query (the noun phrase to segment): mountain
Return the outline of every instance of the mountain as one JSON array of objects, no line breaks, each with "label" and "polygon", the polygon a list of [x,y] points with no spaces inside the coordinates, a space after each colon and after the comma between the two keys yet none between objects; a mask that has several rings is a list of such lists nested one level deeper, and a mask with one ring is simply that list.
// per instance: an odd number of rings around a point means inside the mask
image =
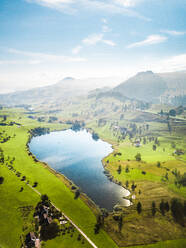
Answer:
[{"label": "mountain", "polygon": [[16,105],[23,104],[44,104],[61,103],[59,102],[70,100],[80,96],[84,96],[88,95],[88,92],[93,90],[107,86],[113,87],[117,85],[119,78],[96,78],[80,79],[76,79],[69,77],[67,77],[55,84],[43,87],[40,87],[24,91],[22,91],[6,94],[0,94],[0,104]]},{"label": "mountain", "polygon": [[178,72],[164,73],[159,73],[158,75],[166,82],[169,89],[172,90],[180,91],[180,93],[184,93],[182,92],[186,90],[186,71],[182,71]]},{"label": "mountain", "polygon": [[166,104],[181,105],[186,105],[186,72],[154,73],[151,71],[141,72],[118,85],[121,79],[122,78],[98,78],[80,79],[76,79],[69,77],[65,78],[57,83],[52,85],[33,89],[6,94],[0,94],[0,104],[13,105],[27,104],[36,106],[43,105],[57,105],[65,102],[69,104],[78,102],[84,98],[91,98],[95,101],[98,99],[105,99],[112,98],[122,102],[132,99],[139,101],[157,103],[161,102]]},{"label": "mountain", "polygon": [[164,103],[172,103],[173,98],[176,97],[186,95],[186,72],[182,72],[160,73],[154,73],[151,71],[147,71],[145,72],[141,72],[136,75],[133,77],[122,83],[113,89],[115,92],[119,92],[121,94],[126,97],[132,98],[149,102],[161,102],[163,98],[164,99]]},{"label": "mountain", "polygon": [[168,89],[165,80],[159,76],[159,75],[152,72],[153,71],[148,71],[146,72],[141,72],[139,73],[135,76],[122,83],[113,89],[116,92],[123,94],[123,96],[149,102],[157,102],[161,94],[162,95]]}]

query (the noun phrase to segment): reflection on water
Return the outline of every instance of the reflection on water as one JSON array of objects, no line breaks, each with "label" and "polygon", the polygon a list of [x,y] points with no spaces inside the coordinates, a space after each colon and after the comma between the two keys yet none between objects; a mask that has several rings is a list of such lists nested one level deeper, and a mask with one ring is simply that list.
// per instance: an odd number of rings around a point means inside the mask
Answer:
[{"label": "reflection on water", "polygon": [[103,168],[101,159],[113,151],[111,145],[99,139],[97,141],[93,139],[91,134],[84,130],[76,132],[70,129],[68,130],[55,132],[32,138],[30,145],[30,151],[40,160],[46,162],[57,171],[62,173],[80,187],[81,191],[85,193],[100,207],[112,210],[113,206],[117,204],[121,204],[126,206],[131,205],[129,201],[122,198],[129,195],[129,191],[110,181],[108,179],[103,172]]}]

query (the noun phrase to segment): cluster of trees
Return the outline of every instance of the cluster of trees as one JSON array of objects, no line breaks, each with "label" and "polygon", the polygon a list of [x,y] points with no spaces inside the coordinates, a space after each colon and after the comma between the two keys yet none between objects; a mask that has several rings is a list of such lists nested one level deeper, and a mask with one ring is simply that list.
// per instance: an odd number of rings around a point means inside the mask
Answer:
[{"label": "cluster of trees", "polygon": [[177,174],[175,174],[176,178],[175,183],[176,186],[180,187],[181,186],[186,187],[186,174],[185,172],[182,176],[179,171],[178,173],[177,171]]},{"label": "cluster of trees", "polygon": [[4,157],[4,153],[1,147],[0,148],[0,163],[3,164],[5,159]]},{"label": "cluster of trees", "polygon": [[54,116],[49,116],[48,124],[49,123],[51,123],[58,120],[58,118]]},{"label": "cluster of trees", "polygon": [[50,132],[50,129],[49,128],[41,127],[36,127],[38,128],[31,129],[30,132],[33,136],[39,136]]},{"label": "cluster of trees", "polygon": [[184,112],[184,108],[181,104],[180,106],[174,109],[170,109],[168,112],[164,112],[162,109],[159,114],[162,116],[165,115],[166,116],[170,116],[175,117],[176,115],[180,115]]},{"label": "cluster of trees", "polygon": [[98,234],[100,230],[100,229],[104,224],[104,218],[105,218],[104,214],[100,213],[99,215],[98,213],[97,220],[97,221],[94,227],[94,230],[95,234]]},{"label": "cluster of trees", "polygon": [[66,124],[71,124],[72,125],[71,129],[75,131],[78,131],[82,129],[83,127],[84,129],[85,123],[83,121],[79,121],[75,120],[76,121],[68,123]]},{"label": "cluster of trees", "polygon": [[123,225],[123,218],[122,214],[114,214],[113,217],[114,220],[117,221],[118,227],[118,231],[121,232]]},{"label": "cluster of trees", "polygon": [[[186,201],[182,202],[182,201],[176,198],[173,198],[170,203],[170,205],[168,201],[165,201],[162,199],[159,205],[159,209],[160,213],[164,216],[166,213],[167,212],[171,211],[171,213],[175,221],[181,225],[184,226],[186,225]],[[155,201],[153,201],[151,206],[152,216],[156,216],[155,215],[158,210],[158,209],[156,206],[156,205]],[[137,205],[136,209],[139,215],[142,211],[142,206],[141,202],[138,202]]]},{"label": "cluster of trees", "polygon": [[[52,206],[49,199],[47,195],[42,195],[41,198],[41,200],[37,205],[35,209],[34,216],[39,216],[39,223],[36,224],[39,224],[41,226],[40,229],[40,235],[41,239],[45,241],[48,240],[55,238],[59,234],[60,230],[60,228],[57,222],[55,221],[53,221],[53,219],[58,218],[61,216],[62,216],[62,214]],[[46,213],[47,213],[47,215],[51,217],[52,215],[52,221],[50,224],[44,217],[44,213]],[[46,207],[48,208],[47,212],[46,211],[44,207]],[[38,227],[37,225],[37,229],[39,229]]]},{"label": "cluster of trees", "polygon": [[[125,173],[129,173],[130,172],[130,168],[128,164],[125,168]],[[122,169],[121,165],[119,165],[117,171],[119,175],[120,173],[121,175]]]},{"label": "cluster of trees", "polygon": [[178,169],[176,167],[173,171],[172,169],[172,174],[174,175],[176,179],[175,180],[175,185],[178,187],[184,186],[185,188],[186,184],[186,173],[182,174],[181,175],[180,171],[176,170]]},{"label": "cluster of trees", "polygon": [[10,141],[11,136],[6,135],[5,131],[4,130],[1,134],[0,132],[0,143],[4,143],[8,141],[9,139]]},{"label": "cluster of trees", "polygon": [[97,133],[93,132],[92,134],[92,138],[96,141],[99,140],[99,135]]},{"label": "cluster of trees", "polygon": [[37,120],[39,122],[44,122],[45,121],[45,117],[38,117]]},{"label": "cluster of trees", "polygon": [[[159,209],[160,213],[164,216],[166,213],[167,212],[171,211],[171,213],[175,221],[183,226],[185,225],[186,213],[186,201],[182,202],[182,201],[176,198],[172,198],[170,205],[168,201],[161,200],[160,204],[159,205]],[[152,216],[156,216],[155,215],[158,209],[156,206],[156,204],[153,200],[151,209],[152,213]]]},{"label": "cluster of trees", "polygon": [[168,201],[166,202],[163,200],[161,200],[159,207],[160,211],[162,215],[165,215],[165,212],[168,212],[170,208],[169,205]]},{"label": "cluster of trees", "polygon": [[173,198],[171,202],[171,209],[172,215],[177,223],[178,223],[183,226],[185,226],[186,224],[186,220],[185,222],[186,216],[186,201],[182,202],[178,199],[177,198]]}]

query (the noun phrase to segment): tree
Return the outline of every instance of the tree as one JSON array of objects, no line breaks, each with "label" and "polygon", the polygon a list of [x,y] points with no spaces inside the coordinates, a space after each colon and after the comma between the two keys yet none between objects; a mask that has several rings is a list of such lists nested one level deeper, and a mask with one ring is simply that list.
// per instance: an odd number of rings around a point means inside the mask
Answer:
[{"label": "tree", "polygon": [[52,224],[46,225],[42,225],[41,228],[40,232],[41,238],[41,239],[45,241],[48,240],[52,239],[58,236],[58,234],[60,231],[59,225],[55,222],[50,223]]},{"label": "tree", "polygon": [[33,187],[37,187],[38,183],[39,182],[34,182]]},{"label": "tree", "polygon": [[3,165],[4,161],[4,154],[2,148],[0,148],[0,163],[2,163]]},{"label": "tree", "polygon": [[103,214],[98,214],[97,219],[97,223],[95,225],[94,230],[95,234],[98,234],[101,227],[104,223],[104,218]]},{"label": "tree", "polygon": [[129,173],[130,169],[129,171],[129,165],[127,165],[125,169],[125,172],[128,173]]},{"label": "tree", "polygon": [[126,184],[127,189],[129,187],[129,183],[127,179]]},{"label": "tree", "polygon": [[45,202],[49,200],[48,196],[45,194],[40,196],[42,197],[41,198],[42,202]]},{"label": "tree", "polygon": [[82,240],[81,239],[81,235],[79,234],[77,238],[78,241]]},{"label": "tree", "polygon": [[80,192],[78,188],[75,192],[74,200],[75,199],[76,199],[80,196]]},{"label": "tree", "polygon": [[158,160],[157,165],[157,167],[160,168],[161,164]]},{"label": "tree", "polygon": [[3,184],[4,180],[4,177],[0,177],[0,184]]},{"label": "tree", "polygon": [[156,151],[156,145],[154,144],[152,148],[153,148],[153,151]]},{"label": "tree", "polygon": [[156,212],[156,205],[154,201],[152,203],[152,215],[155,216]]},{"label": "tree", "polygon": [[100,229],[100,225],[96,223],[94,229],[95,234],[98,234]]},{"label": "tree", "polygon": [[159,207],[162,215],[165,215],[165,205],[164,200],[161,200],[160,206]]},{"label": "tree", "polygon": [[131,186],[132,191],[135,191],[135,188],[138,186],[136,185],[135,185],[134,181]]},{"label": "tree", "polygon": [[166,202],[165,203],[165,210],[168,212],[170,208],[169,205],[168,201]]},{"label": "tree", "polygon": [[123,224],[123,221],[122,214],[119,218],[118,224],[119,232],[121,232]]},{"label": "tree", "polygon": [[171,208],[172,216],[174,217],[175,221],[179,223],[180,225],[184,226],[184,204],[182,204],[182,203],[179,199],[175,198],[173,198],[171,202]]},{"label": "tree", "polygon": [[121,174],[122,168],[121,170],[121,165],[119,165],[117,170],[118,174]]},{"label": "tree", "polygon": [[96,141],[99,140],[99,135],[97,133],[93,132],[92,134],[92,138]]},{"label": "tree", "polygon": [[137,211],[139,215],[142,211],[142,206],[140,202],[138,202],[137,207]]},{"label": "tree", "polygon": [[169,115],[172,116],[174,116],[175,118],[176,114],[176,110],[172,109],[169,111]]},{"label": "tree", "polygon": [[141,161],[141,154],[139,153],[137,153],[135,157],[136,161]]},{"label": "tree", "polygon": [[168,179],[168,172],[166,172],[165,177],[167,181]]}]

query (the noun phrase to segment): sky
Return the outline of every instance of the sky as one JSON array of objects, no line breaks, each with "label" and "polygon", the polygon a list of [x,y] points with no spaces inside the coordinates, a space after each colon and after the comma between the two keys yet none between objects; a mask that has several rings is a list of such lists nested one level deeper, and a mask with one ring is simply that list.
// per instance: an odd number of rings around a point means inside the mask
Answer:
[{"label": "sky", "polygon": [[123,80],[141,71],[151,70],[155,72],[166,72],[186,70],[186,0],[0,0],[0,93],[36,87],[55,83],[65,77],[83,78],[98,77],[121,77]]}]

